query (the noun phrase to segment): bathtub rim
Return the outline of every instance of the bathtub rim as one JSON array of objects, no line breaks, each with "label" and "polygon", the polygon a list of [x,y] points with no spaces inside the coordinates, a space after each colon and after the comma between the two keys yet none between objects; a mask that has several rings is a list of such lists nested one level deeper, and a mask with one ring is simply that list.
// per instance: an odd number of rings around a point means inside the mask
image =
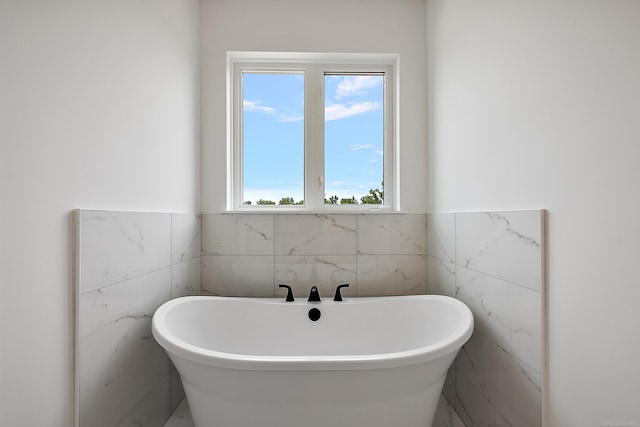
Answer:
[{"label": "bathtub rim", "polygon": [[[363,297],[347,298],[335,305],[345,305],[370,302],[374,300],[389,299],[416,299],[437,300],[454,306],[463,317],[459,325],[451,335],[432,344],[405,351],[359,355],[288,356],[252,355],[229,353],[202,348],[189,343],[170,333],[166,324],[166,316],[172,307],[195,300],[240,301],[245,300],[267,304],[283,304],[312,305],[305,301],[287,302],[280,298],[233,297],[223,296],[189,296],[176,298],[165,303],[155,311],[152,321],[152,333],[154,338],[168,353],[196,363],[219,368],[261,371],[329,371],[383,369],[415,365],[428,362],[458,351],[471,336],[474,330],[474,319],[471,310],[463,303],[455,298],[441,295],[406,295],[398,296]],[[334,301],[323,301],[323,304],[334,304]]]}]

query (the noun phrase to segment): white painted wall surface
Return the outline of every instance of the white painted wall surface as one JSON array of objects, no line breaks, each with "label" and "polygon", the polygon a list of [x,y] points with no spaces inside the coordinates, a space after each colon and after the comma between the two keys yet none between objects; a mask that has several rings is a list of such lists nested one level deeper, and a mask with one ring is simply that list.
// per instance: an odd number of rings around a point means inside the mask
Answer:
[{"label": "white painted wall surface", "polygon": [[70,211],[75,208],[103,208],[128,210],[197,212],[199,208],[198,2],[194,0],[88,1],[0,0],[0,389],[0,426],[27,426],[69,427],[73,420],[73,295]]},{"label": "white painted wall surface", "polygon": [[427,36],[429,88],[429,210],[435,212],[539,208],[548,208],[547,238],[548,264],[550,426],[640,425],[640,404],[638,399],[640,347],[638,328],[640,324],[640,271],[638,267],[640,232],[640,77],[640,1],[567,0],[560,2],[516,2],[504,0],[427,0]]},{"label": "white painted wall surface", "polygon": [[401,210],[412,213],[425,213],[427,204],[424,183],[427,178],[426,165],[426,95],[425,6],[425,0],[325,0],[321,1],[299,0],[203,0],[201,13],[202,127],[202,201],[203,213],[218,213],[226,209],[226,51],[244,51],[400,53],[400,174]]}]

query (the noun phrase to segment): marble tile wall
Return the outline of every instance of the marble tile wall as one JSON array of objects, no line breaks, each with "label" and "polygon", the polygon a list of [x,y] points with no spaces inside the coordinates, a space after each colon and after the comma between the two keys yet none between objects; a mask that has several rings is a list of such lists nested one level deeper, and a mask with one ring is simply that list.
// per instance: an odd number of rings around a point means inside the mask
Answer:
[{"label": "marble tile wall", "polygon": [[181,384],[164,351],[153,339],[151,332],[151,317],[158,306],[174,297],[201,294],[201,215],[174,213],[154,213],[78,210],[73,212],[76,225],[76,375],[77,427],[107,426],[162,426],[184,396]]},{"label": "marble tile wall", "polygon": [[202,239],[202,285],[204,294],[230,296],[271,297],[285,295],[278,283],[291,284],[296,297],[306,297],[312,285],[318,285],[321,296],[332,296],[337,284],[349,283],[350,287],[344,290],[344,296],[364,296],[422,294],[426,293],[426,214],[336,214],[332,215],[298,214],[226,214],[203,214],[202,219],[203,234]]},{"label": "marble tile wall", "polygon": [[444,390],[444,394],[466,426],[541,426],[541,399],[543,311],[543,210],[531,211],[436,214],[427,214],[427,291],[431,294],[443,294],[458,298],[469,306],[474,314],[475,328],[474,334],[461,351],[448,375]]},{"label": "marble tile wall", "polygon": [[184,214],[93,211],[75,211],[77,227],[77,381],[79,426],[161,426],[184,396],[179,379],[162,349],[154,342],[150,332],[151,317],[156,308],[168,299],[183,295],[284,296],[278,283],[291,283],[297,297],[306,297],[311,286],[318,285],[322,296],[330,297],[338,283],[350,283],[345,296],[368,296],[433,293],[451,295],[464,301],[474,312],[477,329],[450,370],[444,392],[451,406],[443,400],[435,423],[444,426],[483,425],[540,426],[542,271],[542,211],[447,214],[347,214],[325,215],[301,214]]}]

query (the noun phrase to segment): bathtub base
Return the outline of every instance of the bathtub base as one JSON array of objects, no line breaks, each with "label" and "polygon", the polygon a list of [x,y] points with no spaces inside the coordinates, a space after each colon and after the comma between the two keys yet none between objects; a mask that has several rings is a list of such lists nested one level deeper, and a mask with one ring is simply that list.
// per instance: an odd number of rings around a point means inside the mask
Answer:
[{"label": "bathtub base", "polygon": [[251,371],[209,367],[205,370],[196,368],[191,362],[172,356],[173,361],[181,375],[185,391],[196,427],[273,427],[294,426],[317,427],[351,427],[360,425],[371,427],[427,427],[431,426],[447,370],[456,354],[449,354],[438,359],[417,365],[387,369],[340,371]]}]

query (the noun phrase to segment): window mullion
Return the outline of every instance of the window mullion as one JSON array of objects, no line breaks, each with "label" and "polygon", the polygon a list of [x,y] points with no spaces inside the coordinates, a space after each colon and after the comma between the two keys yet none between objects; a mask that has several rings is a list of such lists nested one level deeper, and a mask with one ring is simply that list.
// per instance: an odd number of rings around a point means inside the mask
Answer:
[{"label": "window mullion", "polygon": [[316,106],[317,110],[314,119],[316,124],[314,145],[315,149],[314,161],[316,166],[316,210],[320,210],[324,207],[325,173],[324,160],[325,162],[324,149],[324,110],[325,104],[324,81],[324,67],[320,65],[315,65],[314,80],[315,86],[314,91],[316,94]]},{"label": "window mullion", "polygon": [[324,171],[323,140],[324,100],[323,96],[322,73],[321,67],[314,65],[310,65],[307,69],[305,81],[305,194],[305,202],[310,210],[316,211],[322,208],[324,204],[324,184],[323,179]]}]

